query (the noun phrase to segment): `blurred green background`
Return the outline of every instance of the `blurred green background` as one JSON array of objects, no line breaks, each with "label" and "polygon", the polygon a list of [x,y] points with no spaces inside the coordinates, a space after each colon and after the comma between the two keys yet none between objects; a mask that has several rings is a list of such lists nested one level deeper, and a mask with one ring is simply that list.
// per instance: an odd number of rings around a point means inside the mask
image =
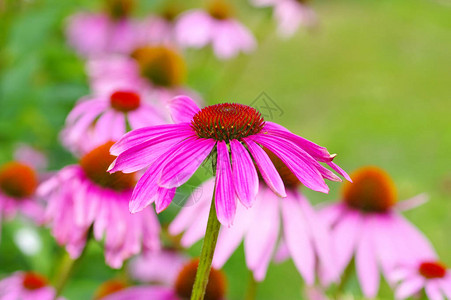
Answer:
[{"label": "blurred green background", "polygon": [[[400,201],[424,192],[429,194],[430,202],[405,214],[431,239],[443,261],[451,267],[451,240],[449,236],[451,222],[451,2],[446,0],[377,0],[320,0],[310,2],[319,16],[320,24],[312,30],[302,30],[291,40],[282,40],[277,37],[273,20],[269,18],[269,10],[252,8],[242,1],[235,1],[241,20],[255,30],[262,43],[254,54],[224,63],[211,58],[210,50],[190,51],[186,53],[189,68],[188,85],[204,95],[208,103],[229,101],[251,104],[263,91],[279,106],[282,113],[270,119],[326,147],[333,153],[339,153],[336,162],[349,171],[368,164],[380,166],[388,170],[397,184]],[[21,0],[7,0],[0,3],[0,164],[10,160],[17,142],[25,142],[44,151],[48,156],[52,171],[76,160],[58,144],[58,134],[68,113],[78,98],[89,93],[83,63],[66,44],[64,36],[64,21],[67,16],[81,9],[98,9],[99,1]],[[45,228],[39,230],[45,245],[40,253],[30,257],[21,253],[12,241],[14,233],[25,224],[18,220],[3,224],[0,248],[0,276],[18,269],[36,269],[50,276],[58,273],[54,263],[62,255]],[[100,245],[90,244],[87,255],[76,269],[64,295],[71,299],[88,299],[100,283],[119,274],[105,266]],[[267,278],[258,288],[258,299],[301,299],[302,280],[291,262],[269,267]],[[249,275],[245,267],[242,246],[225,266],[228,277],[230,299],[242,299]],[[307,191],[308,197],[315,203],[338,200],[340,184],[332,183],[329,196]],[[143,16],[161,7],[165,1],[143,1],[137,14]],[[170,220],[180,208],[173,206],[160,216],[164,222]],[[347,288],[359,299],[360,292],[354,279]],[[379,299],[392,299],[392,295],[385,283]],[[194,255],[199,254],[199,243],[190,251]],[[196,3],[177,1],[187,7]]]}]

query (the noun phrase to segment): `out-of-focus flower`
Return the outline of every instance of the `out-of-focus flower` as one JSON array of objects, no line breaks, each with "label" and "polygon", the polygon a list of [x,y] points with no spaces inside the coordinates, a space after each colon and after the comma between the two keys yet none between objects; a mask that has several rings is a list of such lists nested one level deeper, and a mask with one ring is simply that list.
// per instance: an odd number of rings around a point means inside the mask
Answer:
[{"label": "out-of-focus flower", "polygon": [[39,183],[38,175],[36,171],[30,166],[28,164],[16,161],[12,161],[1,166],[0,171],[0,222],[3,216],[9,219],[14,217],[19,212],[30,219],[39,224],[42,222],[44,207],[36,200],[35,193],[36,189]]},{"label": "out-of-focus flower", "polygon": [[118,82],[124,85],[134,84],[139,86],[146,91],[146,95],[151,101],[166,105],[173,97],[183,94],[192,96],[196,99],[198,103],[202,103],[199,96],[193,91],[184,86],[186,75],[186,68],[184,59],[174,47],[165,45],[155,45],[135,49],[130,57],[111,56],[93,60],[88,63],[88,75],[95,91],[103,92],[106,90],[111,90],[111,83],[115,84]]},{"label": "out-of-focus flower", "polygon": [[[0,299],[21,300],[54,300],[56,294],[54,288],[48,285],[47,279],[41,275],[33,272],[17,272],[12,275],[0,281]],[[63,300],[65,298],[58,297],[59,300]]]},{"label": "out-of-focus flower", "polygon": [[[243,240],[247,266],[253,273],[257,281],[263,280],[277,244],[281,237],[284,240],[287,252],[280,259],[292,257],[297,268],[307,284],[311,286],[315,283],[315,272],[319,269],[327,284],[338,278],[331,253],[331,244],[327,224],[321,221],[307,199],[298,191],[300,181],[281,160],[272,153],[266,150],[267,154],[276,168],[286,188],[287,197],[282,199],[276,195],[265,185],[261,185],[254,205],[247,210],[243,206],[238,206],[234,225],[228,228],[223,227],[220,232],[213,261],[213,266],[220,269]],[[181,240],[183,246],[188,247],[204,236],[214,187],[214,180],[209,180],[198,188],[202,191],[200,199],[192,199],[192,202],[199,202],[199,206],[193,206],[185,207],[172,223],[169,229],[172,234],[176,235],[185,230],[185,234]]]},{"label": "out-of-focus flower", "polygon": [[295,33],[301,25],[307,26],[311,26],[315,24],[317,20],[316,15],[312,9],[307,5],[308,0],[252,0],[251,2],[256,6],[272,6],[274,10],[275,17],[278,24],[278,31],[279,35],[285,38],[288,38],[294,35]]},{"label": "out-of-focus flower", "polygon": [[121,171],[125,173],[133,172],[151,166],[138,182],[130,203],[130,212],[137,212],[154,202],[158,213],[168,207],[174,196],[176,188],[185,183],[201,165],[207,157],[211,157],[216,171],[216,181],[215,202],[218,220],[223,224],[230,226],[233,222],[235,216],[238,198],[243,205],[248,208],[252,206],[258,193],[259,181],[254,161],[267,185],[279,196],[286,197],[285,187],[281,178],[262,146],[266,148],[280,158],[305,186],[314,190],[327,193],[329,189],[324,179],[342,181],[339,177],[319,163],[326,163],[342,175],[347,176],[345,172],[332,162],[334,157],[326,149],[290,132],[283,127],[271,122],[265,122],[259,112],[253,108],[245,105],[224,103],[205,107],[201,110],[188,96],[175,97],[171,104],[173,119],[177,124],[148,127],[129,132],[111,148],[111,153],[118,156],[110,168],[110,172]]},{"label": "out-of-focus flower", "polygon": [[143,254],[132,259],[128,265],[130,276],[134,279],[146,283],[157,283],[163,285],[172,285],[175,281],[179,273],[183,266],[187,261],[187,257],[174,250],[169,249],[165,249],[148,255]]},{"label": "out-of-focus flower", "polygon": [[85,153],[97,146],[111,140],[117,140],[127,132],[127,125],[132,129],[136,129],[147,126],[163,124],[167,123],[163,107],[150,100],[149,90],[145,88],[138,78],[130,74],[130,76],[99,82],[93,84],[94,95],[82,98],[68,115],[65,126],[61,133],[61,137],[63,144],[71,150],[77,153]]},{"label": "out-of-focus flower", "polygon": [[116,53],[126,54],[131,52],[136,43],[138,28],[136,21],[129,17],[134,7],[134,0],[106,0],[105,12],[101,13],[92,13],[84,12],[75,14],[69,18],[67,28],[67,36],[70,44],[81,56],[90,57]]},{"label": "out-of-focus flower", "polygon": [[[128,288],[102,298],[104,300],[145,300],[149,299],[158,300],[181,300],[190,298],[198,266],[198,258],[187,263],[181,270],[171,287],[163,286],[137,286]],[[212,268],[208,280],[208,282],[204,299],[207,300],[223,300],[226,292],[226,279],[224,274],[220,271]]]},{"label": "out-of-focus flower", "polygon": [[433,300],[443,300],[444,298],[451,299],[451,270],[446,268],[446,266],[432,258],[432,260],[419,260],[411,262],[400,267],[391,274],[391,279],[395,281],[401,281],[396,288],[396,292],[395,293],[396,299],[405,299],[420,293],[424,289],[428,299]]},{"label": "out-of-focus flower", "polygon": [[105,171],[114,159],[108,152],[110,147],[113,143],[109,142],[91,151],[81,158],[79,165],[70,165],[61,170],[53,177],[39,186],[38,191],[39,195],[48,201],[45,219],[51,224],[52,232],[58,243],[65,246],[72,258],[77,258],[84,248],[89,230],[92,226],[93,235],[96,240],[105,242],[105,257],[107,264],[114,268],[120,268],[124,260],[138,253],[159,249],[159,236],[160,226],[154,213],[151,209],[144,210],[138,214],[131,215],[128,210],[128,203],[131,197],[133,188],[136,182],[135,174],[126,174],[120,173],[110,174]]},{"label": "out-of-focus flower", "polygon": [[[425,236],[399,214],[395,206],[397,199],[394,183],[385,171],[376,167],[365,167],[358,170],[351,176],[354,180],[354,184],[345,184],[343,189],[342,202],[325,207],[321,213],[321,217],[333,227],[332,234],[333,249],[336,255],[336,264],[340,273],[344,271],[354,255],[357,274],[361,288],[365,296],[369,298],[375,297],[378,291],[380,278],[379,269],[380,266],[387,280],[391,270],[400,263],[434,255],[434,250]],[[414,198],[410,201],[417,202],[418,198]]]},{"label": "out-of-focus flower", "polygon": [[228,59],[237,56],[240,52],[249,53],[253,51],[256,47],[256,40],[250,31],[242,24],[233,17],[232,9],[229,4],[222,0],[213,0],[206,11],[199,9],[188,11],[182,14],[176,22],[175,29],[176,39],[179,45],[186,47],[202,48],[211,43],[214,52],[217,57],[221,59]]},{"label": "out-of-focus flower", "polygon": [[123,280],[119,279],[112,279],[102,283],[96,290],[93,297],[95,300],[102,299],[109,295],[113,294],[119,291],[126,289],[128,286],[127,282]]}]

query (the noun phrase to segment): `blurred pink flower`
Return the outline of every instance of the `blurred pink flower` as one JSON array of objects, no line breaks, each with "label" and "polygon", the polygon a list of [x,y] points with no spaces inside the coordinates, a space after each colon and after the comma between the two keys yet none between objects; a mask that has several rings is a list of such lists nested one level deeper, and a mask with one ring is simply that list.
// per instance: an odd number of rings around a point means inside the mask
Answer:
[{"label": "blurred pink flower", "polygon": [[[268,187],[261,185],[254,205],[248,209],[238,206],[234,224],[230,227],[222,227],[219,236],[213,262],[214,268],[221,268],[243,240],[247,267],[252,271],[256,280],[260,281],[264,280],[270,262],[280,239],[284,240],[287,252],[282,258],[279,254],[279,260],[292,257],[298,270],[308,285],[314,285],[316,271],[319,267],[324,277],[329,282],[337,279],[338,274],[334,274],[336,269],[330,251],[330,244],[328,228],[318,217],[306,198],[297,191],[297,187],[289,184],[284,180],[284,173],[279,171],[287,189],[287,197],[282,199],[273,193]],[[185,231],[180,243],[185,247],[189,247],[204,237],[214,185],[214,178],[202,184],[188,201],[197,205],[184,207],[169,227],[170,233],[176,235]]]},{"label": "blurred pink flower", "polygon": [[127,125],[132,129],[136,129],[147,126],[163,124],[167,123],[168,118],[164,107],[150,100],[149,90],[142,85],[138,78],[134,78],[130,76],[93,83],[94,94],[83,98],[79,101],[67,117],[65,126],[61,133],[61,138],[65,146],[72,151],[79,153],[85,153],[91,150],[95,147],[111,140],[117,140],[127,132]]},{"label": "blurred pink flower", "polygon": [[1,166],[0,171],[0,223],[3,217],[9,219],[15,217],[18,212],[27,217],[38,224],[42,223],[44,208],[42,204],[36,199],[35,194],[39,181],[37,172],[30,165],[17,161],[12,161]]},{"label": "blurred pink flower", "polygon": [[131,260],[128,265],[128,269],[131,277],[135,280],[148,283],[151,282],[169,286],[173,284],[183,266],[188,260],[186,256],[174,250],[168,249],[163,249],[163,250],[146,255],[144,254],[136,257]]},{"label": "blurred pink flower", "polygon": [[[155,103],[166,106],[170,101],[174,97],[182,94],[191,96],[197,103],[202,104],[203,102],[200,96],[195,92],[184,86],[185,72],[185,66],[182,58],[174,48],[165,46],[156,46],[150,47],[138,48],[135,53],[135,59],[124,56],[107,56],[88,61],[87,72],[94,92],[104,94],[112,91],[117,85],[126,86],[145,91],[146,98]],[[166,113],[166,117],[170,116]]]},{"label": "blurred pink flower", "polygon": [[79,54],[85,57],[94,57],[112,53],[126,54],[131,53],[136,44],[137,34],[138,30],[137,24],[134,20],[127,18],[113,19],[108,14],[102,13],[92,13],[85,12],[75,14],[69,18],[66,32],[69,43]]},{"label": "blurred pink flower", "polygon": [[[19,271],[8,277],[1,280],[0,283],[0,299],[7,300],[54,300],[56,295],[54,288],[48,285],[47,279],[37,273],[31,272],[23,272]],[[63,297],[58,297],[57,300],[63,300]]]},{"label": "blurred pink flower", "polygon": [[112,142],[98,147],[82,157],[79,165],[70,165],[61,170],[53,177],[39,186],[38,191],[39,195],[48,201],[45,217],[50,224],[52,232],[58,243],[65,246],[72,258],[78,258],[85,246],[88,233],[92,227],[94,239],[105,242],[105,257],[107,264],[114,268],[120,268],[124,260],[143,251],[151,251],[159,249],[159,239],[160,225],[153,211],[148,209],[137,214],[131,215],[128,210],[128,205],[135,182],[135,174],[126,174],[120,173],[110,174],[105,171],[114,158],[108,152]]},{"label": "blurred pink flower", "polygon": [[283,127],[271,122],[265,122],[259,112],[251,107],[240,104],[217,104],[200,109],[191,99],[185,96],[179,96],[172,101],[171,108],[173,119],[177,124],[148,127],[132,131],[124,136],[111,148],[111,153],[118,156],[110,167],[110,172],[121,171],[127,173],[150,167],[137,183],[130,204],[130,212],[137,212],[154,202],[158,213],[168,207],[174,196],[176,188],[185,183],[201,165],[207,157],[211,156],[216,165],[216,181],[215,202],[218,220],[223,224],[230,226],[233,222],[235,216],[238,198],[245,207],[251,207],[258,192],[259,182],[254,160],[267,185],[279,196],[286,197],[285,187],[273,164],[261,146],[265,147],[279,157],[305,186],[314,190],[327,193],[329,189],[324,179],[340,181],[342,180],[318,162],[325,162],[342,175],[347,176],[345,172],[332,162],[334,156],[329,154],[326,149],[292,133]]},{"label": "blurred pink flower", "polygon": [[217,57],[221,59],[229,59],[237,56],[239,52],[250,53],[256,48],[256,41],[251,31],[233,17],[231,13],[231,9],[228,4],[220,0],[214,0],[206,11],[199,9],[188,11],[182,14],[176,22],[175,29],[176,40],[180,46],[185,47],[202,48],[211,43],[214,52]]},{"label": "blurred pink flower", "polygon": [[44,170],[48,167],[48,162],[47,158],[43,153],[28,145],[20,143],[17,146],[14,153],[14,159],[19,162],[26,164],[32,167],[36,170]]},{"label": "blurred pink flower", "polygon": [[[155,300],[182,300],[190,298],[192,289],[198,266],[198,259],[194,259],[184,265],[170,287],[158,285],[148,286],[136,286],[121,290],[115,293],[106,296],[101,300],[146,300],[150,299]],[[204,299],[213,300],[223,300],[226,289],[226,279],[224,274],[220,271],[212,268],[208,280],[208,282]]]},{"label": "blurred pink flower", "polygon": [[288,38],[293,36],[301,25],[308,26],[312,26],[317,22],[316,15],[312,9],[306,5],[307,1],[301,0],[252,0],[251,2],[256,6],[274,6],[274,11],[275,17],[278,24],[278,32],[281,37]]},{"label": "blurred pink flower", "polygon": [[[414,260],[419,257],[434,256],[434,250],[425,236],[398,213],[395,206],[396,202],[396,193],[394,184],[386,172],[376,167],[366,167],[358,170],[350,176],[354,179],[354,184],[345,184],[343,191],[343,202],[325,207],[321,212],[321,217],[332,226],[332,240],[336,263],[339,273],[343,272],[355,254],[355,264],[360,285],[364,295],[369,298],[375,297],[378,291],[380,278],[379,271],[379,265],[387,280],[391,270],[400,263]],[[408,201],[423,202],[421,196]]]},{"label": "blurred pink flower", "polygon": [[395,281],[400,281],[396,288],[396,292],[395,293],[396,299],[405,299],[420,294],[423,288],[429,300],[442,300],[445,298],[451,299],[451,270],[445,268],[447,267],[433,258],[430,260],[417,260],[404,265],[396,269],[391,275],[391,279]]}]

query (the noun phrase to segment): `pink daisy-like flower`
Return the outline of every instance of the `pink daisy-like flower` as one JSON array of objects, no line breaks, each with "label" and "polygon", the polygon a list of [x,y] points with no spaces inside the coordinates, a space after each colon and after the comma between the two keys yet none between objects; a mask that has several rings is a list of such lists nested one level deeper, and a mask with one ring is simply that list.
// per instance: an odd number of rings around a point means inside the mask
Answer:
[{"label": "pink daisy-like flower", "polygon": [[282,179],[262,146],[266,148],[282,160],[301,182],[305,186],[314,190],[327,193],[329,189],[324,179],[338,181],[342,180],[319,162],[324,162],[342,175],[347,176],[345,172],[332,162],[334,155],[330,155],[326,149],[292,133],[283,127],[271,122],[265,122],[259,112],[253,108],[245,105],[224,103],[205,107],[201,110],[189,97],[181,96],[173,100],[171,107],[175,124],[147,127],[129,132],[111,147],[111,153],[118,156],[110,168],[110,172],[121,171],[125,173],[133,172],[150,166],[138,182],[130,203],[131,212],[137,212],[154,202],[158,213],[168,207],[174,196],[176,189],[187,181],[208,157],[211,157],[216,173],[215,202],[218,220],[224,225],[232,225],[235,216],[238,198],[243,205],[248,208],[252,206],[257,195],[259,186],[256,164],[263,179],[273,192],[282,197],[287,196]]},{"label": "pink daisy-like flower", "polygon": [[[157,285],[153,286],[136,286],[121,290],[115,293],[110,294],[103,298],[103,300],[145,300],[149,299],[156,300],[182,300],[190,298],[196,274],[199,261],[197,258],[184,265],[170,287]],[[226,292],[226,279],[224,274],[219,270],[212,268],[208,280],[206,291],[204,298],[206,300],[223,300]]]},{"label": "pink daisy-like flower", "polygon": [[171,249],[166,249],[147,255],[141,255],[132,259],[128,265],[128,269],[131,277],[135,280],[142,282],[147,282],[158,283],[162,285],[172,285],[181,269],[187,261],[187,257],[176,251]]},{"label": "pink daisy-like flower", "polygon": [[188,11],[182,14],[176,22],[175,29],[176,41],[183,47],[203,48],[208,44],[212,45],[215,55],[221,59],[228,59],[237,56],[240,52],[249,53],[253,51],[256,47],[256,40],[250,31],[242,24],[233,17],[232,9],[229,4],[222,0],[213,0],[206,11],[199,9]]},{"label": "pink daisy-like flower", "polygon": [[429,260],[418,260],[413,263],[405,264],[394,271],[391,275],[391,280],[400,281],[395,292],[396,299],[400,299],[402,300],[419,294],[424,289],[428,299],[433,300],[443,300],[444,298],[451,299],[451,270],[446,268],[446,266],[435,259]]},{"label": "pink daisy-like flower", "polygon": [[131,76],[123,79],[109,80],[93,83],[94,95],[89,96],[81,99],[67,117],[65,127],[61,133],[63,144],[71,150],[78,153],[85,153],[97,146],[105,143],[111,140],[117,140],[127,132],[127,125],[132,129],[136,129],[147,126],[163,124],[167,123],[162,107],[158,107],[156,103],[151,103],[148,89],[143,88],[138,78]]},{"label": "pink daisy-like flower", "polygon": [[[343,202],[331,205],[322,210],[321,217],[328,222],[333,229],[331,233],[337,268],[340,273],[344,271],[354,255],[357,274],[363,294],[369,298],[375,297],[378,291],[380,278],[379,271],[380,266],[385,277],[389,278],[390,271],[396,266],[402,262],[415,260],[419,257],[434,255],[434,251],[429,242],[423,234],[399,214],[395,206],[396,202],[396,193],[394,184],[388,174],[380,168],[374,167],[366,167],[358,170],[352,175],[353,184],[345,184],[343,190]],[[413,202],[422,201],[423,196],[419,196],[408,201]],[[402,204],[409,208],[414,205],[410,204]]]},{"label": "pink daisy-like flower", "polygon": [[308,0],[252,0],[252,3],[256,6],[274,6],[274,11],[275,17],[278,24],[278,31],[279,35],[285,38],[288,38],[294,35],[295,33],[301,25],[307,26],[311,26],[316,23],[316,15],[312,9],[307,5]]},{"label": "pink daisy-like flower", "polygon": [[[277,244],[280,239],[284,240],[286,254],[283,258],[292,257],[297,268],[304,278],[307,284],[311,286],[315,283],[315,272],[319,269],[327,284],[339,277],[335,272],[334,263],[330,251],[330,242],[327,224],[321,221],[307,199],[298,191],[300,181],[281,160],[272,153],[266,149],[267,154],[276,168],[286,189],[287,197],[283,199],[276,195],[265,185],[261,185],[254,205],[247,210],[238,205],[234,225],[228,228],[224,226],[220,232],[213,260],[213,266],[220,269],[243,240],[247,266],[253,273],[257,281],[263,280]],[[199,205],[185,207],[172,223],[169,229],[172,234],[177,235],[186,230],[181,240],[182,246],[189,247],[204,236],[214,187],[214,178],[200,186],[199,191],[193,194],[194,198],[200,195],[199,199],[189,199]]]},{"label": "pink daisy-like flower", "polygon": [[159,249],[159,223],[153,211],[148,209],[134,215],[130,214],[128,210],[128,205],[135,182],[135,174],[126,174],[120,173],[110,174],[105,171],[114,158],[108,151],[113,143],[109,142],[91,151],[81,158],[79,165],[67,166],[39,187],[38,191],[39,195],[48,201],[45,219],[51,224],[52,232],[58,243],[65,246],[72,258],[78,258],[85,246],[88,234],[92,227],[94,238],[99,241],[105,240],[105,257],[107,264],[114,268],[120,268],[124,260],[143,251],[151,251]]},{"label": "pink daisy-like flower", "polygon": [[0,222],[3,216],[9,219],[14,217],[18,211],[38,224],[42,223],[42,217],[44,210],[43,206],[35,199],[35,192],[39,182],[38,175],[34,169],[24,162],[13,161],[3,165],[0,169]]},{"label": "pink daisy-like flower", "polygon": [[[17,272],[12,275],[0,281],[0,299],[21,300],[54,300],[56,295],[54,288],[48,285],[47,279],[39,274],[32,272]],[[63,297],[58,297],[57,300],[63,300]]]},{"label": "pink daisy-like flower", "polygon": [[106,3],[106,12],[102,13],[77,13],[69,18],[67,29],[67,36],[70,44],[81,56],[90,57],[115,53],[126,54],[131,52],[136,43],[138,26],[135,21],[129,18],[134,5],[134,0],[108,0]]}]

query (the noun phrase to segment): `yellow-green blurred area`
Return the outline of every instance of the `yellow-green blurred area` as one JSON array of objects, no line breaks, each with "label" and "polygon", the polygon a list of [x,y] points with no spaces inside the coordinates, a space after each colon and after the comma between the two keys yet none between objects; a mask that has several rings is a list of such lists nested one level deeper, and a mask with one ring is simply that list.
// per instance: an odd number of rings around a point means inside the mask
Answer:
[{"label": "yellow-green blurred area", "polygon": [[[377,165],[386,169],[394,177],[400,201],[426,192],[431,197],[427,204],[406,213],[407,217],[430,238],[443,262],[451,266],[451,74],[451,0],[312,0],[311,5],[319,16],[319,25],[309,30],[301,29],[294,38],[287,40],[278,38],[269,9],[256,9],[245,2],[237,0],[237,15],[247,25],[252,28],[261,42],[257,51],[248,57],[242,56],[230,62],[219,62],[214,59],[210,49],[185,52],[189,70],[188,85],[206,97],[208,103],[229,101],[250,104],[263,92],[280,108],[270,119],[338,154],[336,162],[349,172],[363,165]],[[44,151],[48,156],[53,171],[77,160],[59,145],[58,134],[68,113],[78,98],[89,93],[83,62],[66,44],[64,33],[65,17],[80,10],[95,10],[101,7],[100,1],[27,0],[0,0],[0,164],[10,160],[16,143],[24,142]],[[46,229],[39,230],[44,242],[42,250],[34,256],[25,256],[12,241],[16,231],[25,225],[17,220],[3,224],[0,246],[0,276],[18,269],[35,269],[52,277],[58,274],[57,262],[62,253],[54,243]],[[70,299],[88,299],[101,282],[121,275],[123,271],[114,271],[105,266],[100,244],[92,243],[64,293]],[[269,267],[266,280],[258,286],[258,299],[301,299],[302,280],[291,261]],[[243,251],[241,246],[224,268],[228,276],[230,299],[243,299],[249,274],[245,266]],[[339,200],[341,184],[331,183],[331,193],[327,195],[306,191],[307,196],[315,203]],[[164,1],[143,1],[136,14],[142,16],[157,11],[164,5]],[[162,222],[168,223],[180,208],[174,205],[160,216]],[[346,288],[359,300],[361,295],[355,277]],[[387,284],[383,283],[379,299],[394,299]],[[184,8],[196,6],[195,2],[174,1]],[[200,243],[189,252],[194,255],[200,252]]]}]

